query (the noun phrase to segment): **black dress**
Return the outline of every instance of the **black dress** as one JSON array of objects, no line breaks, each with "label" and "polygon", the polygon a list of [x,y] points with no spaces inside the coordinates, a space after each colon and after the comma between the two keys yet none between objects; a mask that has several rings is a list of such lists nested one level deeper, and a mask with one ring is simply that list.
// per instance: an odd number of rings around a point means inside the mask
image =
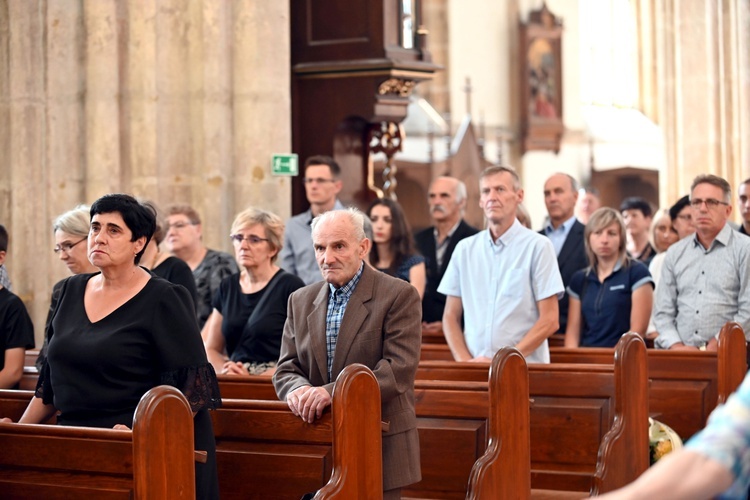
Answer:
[{"label": "black dress", "polygon": [[196,464],[196,498],[218,498],[218,487],[213,430],[207,410],[219,407],[221,403],[218,386],[213,368],[207,361],[189,294],[184,288],[153,276],[138,294],[104,318],[92,324],[87,315],[83,300],[87,282],[95,274],[82,274],[69,277],[63,284],[61,294],[47,332],[49,342],[47,358],[42,367],[36,393],[47,404],[52,404],[61,412],[57,423],[64,425],[112,428],[116,424],[132,425],[135,408],[143,394],[154,387],[163,384],[175,386],[183,392],[196,415],[194,421],[196,449],[208,451],[207,464]]},{"label": "black dress", "polygon": [[174,256],[170,256],[151,270],[153,274],[166,280],[172,283],[184,286],[189,292],[197,312],[197,290],[195,280],[191,269],[185,262]]},{"label": "black dress", "polygon": [[[287,305],[289,297],[294,291],[304,286],[304,282],[297,276],[280,269],[262,290],[248,295],[241,290],[239,273],[229,276],[222,281],[213,301],[213,307],[223,315],[221,330],[225,340],[227,353],[232,361],[256,363],[275,362],[279,358],[282,334],[287,315]],[[264,303],[258,313],[251,317],[262,298]]]}]

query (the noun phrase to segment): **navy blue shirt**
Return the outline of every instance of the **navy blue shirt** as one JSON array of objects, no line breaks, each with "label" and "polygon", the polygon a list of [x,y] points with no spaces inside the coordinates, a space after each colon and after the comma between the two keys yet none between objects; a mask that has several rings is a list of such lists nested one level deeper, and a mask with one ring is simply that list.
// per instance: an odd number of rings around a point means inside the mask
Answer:
[{"label": "navy blue shirt", "polygon": [[632,292],[641,286],[648,285],[654,288],[654,282],[647,267],[639,261],[631,260],[628,266],[624,268],[619,261],[612,274],[600,284],[596,271],[585,269],[576,272],[573,276],[567,290],[570,296],[581,301],[581,328],[580,345],[584,347],[614,347],[620,339],[621,335],[630,331],[630,322],[632,302]]}]

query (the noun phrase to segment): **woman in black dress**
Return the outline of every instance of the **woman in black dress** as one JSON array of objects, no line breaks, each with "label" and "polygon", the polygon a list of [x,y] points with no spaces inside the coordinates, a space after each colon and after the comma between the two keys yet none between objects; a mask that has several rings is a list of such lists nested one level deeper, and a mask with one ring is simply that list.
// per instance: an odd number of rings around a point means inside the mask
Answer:
[{"label": "woman in black dress", "polygon": [[217,498],[218,492],[213,431],[207,410],[220,407],[221,401],[213,367],[207,362],[190,296],[184,288],[153,276],[137,265],[155,229],[154,210],[127,195],[115,194],[101,197],[91,207],[91,226],[88,238],[88,257],[99,273],[74,275],[64,281],[59,299],[46,333],[49,340],[48,356],[42,367],[35,395],[19,423],[41,423],[59,410],[58,423],[62,425],[100,427],[131,428],[136,406],[145,392],[160,384],[174,385],[185,394],[195,415],[195,447],[208,452],[208,463],[196,465],[196,492],[198,498]]},{"label": "woman in black dress", "polygon": [[164,223],[159,215],[159,211],[154,203],[143,199],[143,203],[152,207],[156,212],[156,228],[152,238],[146,247],[141,260],[140,265],[151,271],[154,275],[176,284],[181,285],[189,292],[194,304],[197,304],[197,290],[194,277],[190,268],[185,262],[174,256],[170,252],[160,250],[160,246],[166,235],[164,227]]},{"label": "woman in black dress", "polygon": [[300,278],[279,268],[275,263],[283,244],[284,223],[276,214],[250,207],[237,215],[232,225],[231,236],[235,249],[236,259],[241,271],[223,279],[212,303],[214,309],[205,326],[207,355],[216,370],[221,373],[240,375],[261,374],[272,375],[279,357],[283,329],[287,314],[287,303],[290,294],[305,285]]}]

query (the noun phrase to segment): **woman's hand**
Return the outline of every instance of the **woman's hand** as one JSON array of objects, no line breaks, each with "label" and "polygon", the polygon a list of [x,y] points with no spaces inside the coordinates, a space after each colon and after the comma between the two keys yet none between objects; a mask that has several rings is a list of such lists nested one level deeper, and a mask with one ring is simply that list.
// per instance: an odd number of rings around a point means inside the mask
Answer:
[{"label": "woman's hand", "polygon": [[243,375],[247,376],[248,374],[247,370],[244,367],[243,363],[239,362],[230,361],[226,361],[222,367],[221,374],[238,375]]},{"label": "woman's hand", "polygon": [[12,419],[5,417],[4,418],[0,418],[0,422],[5,423],[13,423]]},{"label": "woman's hand", "polygon": [[117,424],[112,428],[115,430],[131,430],[128,426],[121,424]]}]

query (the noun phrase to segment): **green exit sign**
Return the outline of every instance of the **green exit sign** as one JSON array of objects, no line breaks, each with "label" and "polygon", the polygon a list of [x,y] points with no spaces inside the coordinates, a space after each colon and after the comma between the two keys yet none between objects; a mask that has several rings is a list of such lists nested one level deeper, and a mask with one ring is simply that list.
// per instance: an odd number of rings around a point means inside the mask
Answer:
[{"label": "green exit sign", "polygon": [[298,154],[274,154],[272,157],[272,175],[289,176],[298,176]]}]

